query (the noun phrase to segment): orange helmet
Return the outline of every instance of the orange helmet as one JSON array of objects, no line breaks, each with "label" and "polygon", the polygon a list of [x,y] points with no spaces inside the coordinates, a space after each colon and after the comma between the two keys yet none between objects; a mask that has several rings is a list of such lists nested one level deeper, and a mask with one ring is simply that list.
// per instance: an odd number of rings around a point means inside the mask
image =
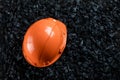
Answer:
[{"label": "orange helmet", "polygon": [[32,24],[28,30],[27,31],[24,37],[22,49],[23,49],[23,54],[28,63],[29,63],[34,66],[37,67],[45,67],[50,65],[54,63],[61,55],[66,45],[67,33],[66,27],[61,21],[53,19],[54,18],[47,18],[45,19],[39,20]]}]

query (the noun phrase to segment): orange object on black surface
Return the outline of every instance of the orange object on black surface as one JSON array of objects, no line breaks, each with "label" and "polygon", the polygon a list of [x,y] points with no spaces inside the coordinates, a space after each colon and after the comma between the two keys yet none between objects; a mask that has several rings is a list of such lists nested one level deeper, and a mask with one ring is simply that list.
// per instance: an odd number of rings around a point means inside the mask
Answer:
[{"label": "orange object on black surface", "polygon": [[66,27],[61,21],[53,19],[54,18],[45,18],[47,19],[42,19],[37,21],[31,25],[29,29],[27,31],[24,37],[22,49],[23,49],[23,54],[28,63],[29,63],[34,66],[37,67],[45,67],[50,65],[54,63],[61,55],[66,45],[67,34],[67,30]]}]

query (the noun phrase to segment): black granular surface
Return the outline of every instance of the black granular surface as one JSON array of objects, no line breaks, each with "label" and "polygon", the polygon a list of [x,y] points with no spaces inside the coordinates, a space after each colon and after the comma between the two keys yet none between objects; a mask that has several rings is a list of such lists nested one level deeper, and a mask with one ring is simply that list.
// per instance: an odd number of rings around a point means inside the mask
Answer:
[{"label": "black granular surface", "polygon": [[[120,80],[120,0],[0,0],[0,80]],[[63,54],[57,62],[50,66],[45,68],[37,68],[32,66],[27,63],[22,54],[22,45],[24,34],[31,24],[40,19],[46,18],[48,17],[52,17],[61,21],[65,23],[67,27],[68,33],[67,44]]]}]

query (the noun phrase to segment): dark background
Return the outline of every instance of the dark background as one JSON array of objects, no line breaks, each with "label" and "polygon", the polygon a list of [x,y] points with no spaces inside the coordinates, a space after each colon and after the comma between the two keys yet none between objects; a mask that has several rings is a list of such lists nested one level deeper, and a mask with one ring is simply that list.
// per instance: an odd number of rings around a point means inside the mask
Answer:
[{"label": "dark background", "polygon": [[[56,80],[108,80],[120,80],[120,1],[118,0],[0,0],[0,76],[1,80]],[[50,66],[45,68],[36,68],[28,64],[25,60],[22,54],[22,47],[23,37],[26,31],[31,24],[37,20],[41,19],[51,17],[60,20],[66,24],[68,32],[68,36],[66,48],[63,54],[57,62]]]}]

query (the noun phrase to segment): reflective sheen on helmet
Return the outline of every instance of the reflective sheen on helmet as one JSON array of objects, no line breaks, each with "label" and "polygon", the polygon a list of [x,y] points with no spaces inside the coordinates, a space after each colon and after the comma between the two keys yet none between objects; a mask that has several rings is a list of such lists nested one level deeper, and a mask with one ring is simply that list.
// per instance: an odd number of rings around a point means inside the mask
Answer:
[{"label": "reflective sheen on helmet", "polygon": [[48,66],[52,64],[60,57],[63,52],[64,49],[66,45],[67,34],[67,30],[66,27],[61,21],[53,19],[54,18],[45,18],[47,19],[42,19],[37,21],[30,26],[27,31],[24,37],[22,49],[23,49],[23,54],[28,63],[36,67],[44,67]]}]

